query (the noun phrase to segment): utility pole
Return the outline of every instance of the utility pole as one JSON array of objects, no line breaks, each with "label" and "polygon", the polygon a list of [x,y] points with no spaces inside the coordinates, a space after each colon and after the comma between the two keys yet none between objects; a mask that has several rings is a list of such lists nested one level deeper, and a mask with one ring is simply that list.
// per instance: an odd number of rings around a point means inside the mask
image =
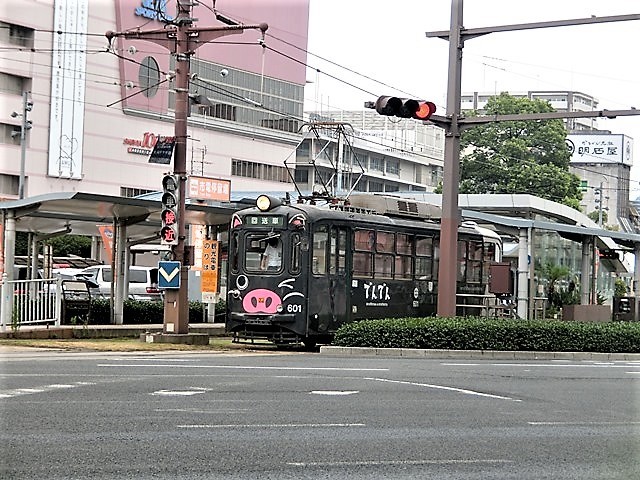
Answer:
[{"label": "utility pole", "polygon": [[177,16],[163,28],[144,31],[117,32],[109,31],[105,34],[110,43],[117,37],[151,41],[168,49],[176,59],[175,80],[175,143],[173,173],[179,180],[178,231],[178,242],[173,248],[173,259],[180,262],[180,289],[166,290],[165,296],[163,333],[188,334],[188,268],[185,256],[186,226],[185,219],[186,206],[187,156],[187,119],[189,112],[190,59],[197,48],[222,36],[242,33],[246,29],[258,29],[264,34],[269,26],[265,23],[250,25],[238,24],[216,13],[217,19],[228,25],[220,27],[194,27],[191,12],[193,4],[190,0],[177,2]]},{"label": "utility pole", "polygon": [[33,103],[30,97],[30,92],[24,91],[22,96],[23,98],[23,102],[22,115],[14,111],[11,115],[14,118],[18,116],[22,116],[22,121],[20,134],[21,154],[20,164],[19,185],[18,193],[19,199],[24,199],[25,181],[26,144],[26,131],[32,128],[32,123],[28,118],[28,114],[32,109]]},{"label": "utility pole", "polygon": [[438,296],[437,315],[443,317],[456,315],[457,251],[458,228],[460,221],[458,205],[460,148],[460,136],[463,130],[483,123],[520,120],[540,120],[558,118],[581,118],[604,117],[611,118],[628,115],[640,115],[640,110],[599,111],[583,112],[560,112],[506,115],[497,115],[489,117],[463,117],[461,111],[461,80],[462,56],[465,40],[491,33],[544,28],[625,21],[640,20],[640,14],[597,17],[466,29],[463,25],[463,0],[452,0],[450,30],[444,31],[426,32],[426,38],[440,38],[449,41],[448,85],[447,92],[447,110],[445,116],[432,115],[430,121],[445,130],[445,145],[439,270],[438,275]]}]

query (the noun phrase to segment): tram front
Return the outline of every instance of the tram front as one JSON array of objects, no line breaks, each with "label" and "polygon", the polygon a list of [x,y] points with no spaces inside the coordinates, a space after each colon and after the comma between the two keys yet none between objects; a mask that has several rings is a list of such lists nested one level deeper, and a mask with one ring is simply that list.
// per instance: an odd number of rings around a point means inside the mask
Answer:
[{"label": "tram front", "polygon": [[307,267],[306,253],[309,249],[306,216],[302,211],[291,205],[283,205],[281,201],[262,194],[257,200],[256,206],[236,213],[232,216],[229,240],[229,257],[226,330],[233,336],[233,342],[254,342],[258,340],[269,340],[278,345],[295,344],[300,342],[311,343],[306,321],[307,301],[307,283],[303,274]]}]

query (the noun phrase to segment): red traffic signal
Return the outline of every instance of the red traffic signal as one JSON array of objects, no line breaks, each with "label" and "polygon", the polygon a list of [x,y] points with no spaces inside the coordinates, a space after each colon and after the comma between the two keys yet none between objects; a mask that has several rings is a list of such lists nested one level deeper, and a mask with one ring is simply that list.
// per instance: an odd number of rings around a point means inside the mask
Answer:
[{"label": "red traffic signal", "polygon": [[165,175],[162,182],[163,188],[161,216],[162,226],[160,232],[160,236],[161,244],[170,245],[177,245],[179,240],[178,236],[179,188],[179,179],[175,176],[169,175]]},{"label": "red traffic signal", "polygon": [[427,120],[436,112],[436,105],[432,102],[422,100],[385,96],[381,96],[376,100],[374,107],[379,114],[389,116],[394,116],[402,118],[411,118],[421,120]]}]

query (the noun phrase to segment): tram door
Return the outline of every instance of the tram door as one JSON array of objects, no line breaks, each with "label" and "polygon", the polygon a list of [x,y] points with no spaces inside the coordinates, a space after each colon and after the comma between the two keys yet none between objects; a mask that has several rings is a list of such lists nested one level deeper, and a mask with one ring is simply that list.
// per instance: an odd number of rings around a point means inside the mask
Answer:
[{"label": "tram door", "polygon": [[323,334],[332,332],[348,319],[350,310],[350,278],[347,252],[349,235],[347,227],[320,224],[315,227],[313,235],[312,272],[309,287],[309,308],[310,330]]}]

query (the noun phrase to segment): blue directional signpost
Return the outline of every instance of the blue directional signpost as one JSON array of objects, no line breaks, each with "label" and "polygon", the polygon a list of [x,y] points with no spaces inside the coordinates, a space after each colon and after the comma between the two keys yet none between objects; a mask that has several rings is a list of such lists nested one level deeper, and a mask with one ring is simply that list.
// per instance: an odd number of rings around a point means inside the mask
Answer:
[{"label": "blue directional signpost", "polygon": [[177,261],[160,261],[158,264],[158,288],[163,289],[180,289],[180,274],[181,262]]}]

